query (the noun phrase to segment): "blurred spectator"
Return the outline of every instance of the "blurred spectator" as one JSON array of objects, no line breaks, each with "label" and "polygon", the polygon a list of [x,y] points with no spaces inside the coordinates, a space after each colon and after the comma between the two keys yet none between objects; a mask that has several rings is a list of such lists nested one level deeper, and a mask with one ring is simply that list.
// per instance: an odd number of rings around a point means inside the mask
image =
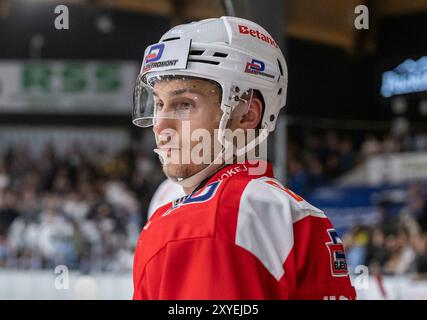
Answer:
[{"label": "blurred spectator", "polygon": [[309,179],[310,191],[314,189],[325,185],[329,182],[324,172],[324,169],[321,163],[317,157],[313,154],[309,154],[307,157],[308,161],[308,167]]},{"label": "blurred spectator", "polygon": [[[1,192],[6,188],[10,181],[9,177],[5,170],[5,167],[3,161],[2,162],[0,158],[0,192]],[[0,197],[0,204],[2,200]]]},{"label": "blurred spectator", "polygon": [[365,138],[364,142],[362,143],[361,150],[363,157],[367,157],[378,154],[382,151],[381,145],[374,135],[370,134],[368,134]]},{"label": "blurred spectator", "polygon": [[425,275],[423,276],[427,275],[427,234],[418,234],[414,236],[412,241],[415,252],[414,266],[415,270],[418,274]]},{"label": "blurred spectator", "polygon": [[424,232],[427,231],[427,206],[426,195],[424,194],[420,183],[414,182],[409,185],[408,192],[409,201],[408,205],[404,208],[404,212],[408,214],[413,220],[415,220]]},{"label": "blurred spectator", "polygon": [[346,172],[353,168],[355,164],[356,160],[356,155],[353,149],[353,145],[350,139],[347,138],[340,141],[339,148],[339,172],[342,173]]},{"label": "blurred spectator", "polygon": [[415,253],[413,249],[409,240],[410,239],[409,234],[406,229],[401,229],[397,235],[393,234],[387,236],[385,244],[390,253],[390,257],[386,263],[383,270],[385,274],[394,275],[401,275],[415,270],[411,270],[411,267],[415,259]]},{"label": "blurred spectator", "polygon": [[350,232],[346,234],[343,240],[346,249],[346,253],[347,261],[349,268],[349,270],[355,270],[356,267],[364,264],[366,259],[367,253],[367,245],[369,240],[369,236],[368,231],[364,227],[360,225],[356,225]]},{"label": "blurred spectator", "polygon": [[391,134],[389,134],[385,136],[383,143],[383,152],[387,153],[391,153],[400,151],[402,149],[398,139],[395,135]]},{"label": "blurred spectator", "polygon": [[368,267],[377,266],[382,269],[389,258],[390,254],[389,250],[385,246],[385,236],[381,228],[375,227],[371,234],[369,244],[367,249],[366,264]]},{"label": "blurred spectator", "polygon": [[17,209],[18,196],[14,191],[7,189],[3,192],[1,201],[0,210],[0,236],[5,236],[11,224],[15,218],[19,216],[19,213]]},{"label": "blurred spectator", "polygon": [[414,150],[419,151],[427,151],[427,134],[423,132],[418,131],[414,136],[414,142],[413,144]]},{"label": "blurred spectator", "polygon": [[41,155],[31,158],[25,146],[16,146],[8,150],[0,160],[0,267],[17,268],[53,268],[59,264],[64,264],[73,269],[79,269],[85,272],[96,271],[128,271],[132,269],[133,251],[146,216],[146,211],[152,194],[151,190],[164,178],[156,159],[144,157],[131,150],[125,150],[116,154],[109,154],[103,148],[82,146],[75,143],[71,149],[63,153],[56,152],[51,145],[47,146]]},{"label": "blurred spectator", "polygon": [[289,164],[289,175],[287,183],[287,186],[296,193],[301,195],[305,195],[306,194],[308,190],[306,190],[308,183],[309,178],[307,173],[304,169],[301,162],[298,161],[293,159],[290,159]]}]

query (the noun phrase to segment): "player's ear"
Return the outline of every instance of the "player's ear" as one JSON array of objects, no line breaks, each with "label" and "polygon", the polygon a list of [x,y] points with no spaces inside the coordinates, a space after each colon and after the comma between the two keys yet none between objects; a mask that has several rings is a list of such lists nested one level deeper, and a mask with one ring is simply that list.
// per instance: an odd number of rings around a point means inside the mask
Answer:
[{"label": "player's ear", "polygon": [[250,104],[247,113],[241,117],[239,126],[243,129],[256,129],[261,120],[263,112],[263,105],[261,100],[255,95],[253,95],[250,101]]}]

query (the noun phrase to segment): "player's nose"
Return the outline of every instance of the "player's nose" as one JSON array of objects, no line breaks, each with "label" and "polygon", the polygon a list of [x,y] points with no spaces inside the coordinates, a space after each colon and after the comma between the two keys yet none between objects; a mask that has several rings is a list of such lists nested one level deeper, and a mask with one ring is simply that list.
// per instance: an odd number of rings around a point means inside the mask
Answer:
[{"label": "player's nose", "polygon": [[163,131],[167,129],[175,129],[175,123],[173,123],[177,120],[165,118],[158,117],[160,118],[157,118],[153,119],[153,130],[156,135],[160,135],[162,132]]}]

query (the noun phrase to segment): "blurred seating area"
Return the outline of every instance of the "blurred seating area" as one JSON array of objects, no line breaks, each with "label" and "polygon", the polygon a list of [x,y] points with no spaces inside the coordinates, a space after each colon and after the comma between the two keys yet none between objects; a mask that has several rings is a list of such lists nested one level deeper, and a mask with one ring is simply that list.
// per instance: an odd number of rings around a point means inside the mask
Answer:
[{"label": "blurred seating area", "polygon": [[333,130],[314,131],[312,130],[302,130],[290,137],[288,143],[287,158],[288,156],[287,170],[288,174],[287,185],[290,189],[302,196],[306,196],[319,187],[333,184],[334,180],[361,163],[370,156],[397,152],[416,151],[427,151],[427,134],[423,132],[405,133],[370,133],[360,136],[360,133],[352,134],[343,134]]},{"label": "blurred seating area", "polygon": [[125,150],[116,154],[111,154],[99,147],[93,146],[84,149],[76,145],[66,152],[60,155],[50,146],[46,147],[42,154],[36,157],[31,157],[26,146],[12,147],[0,158],[0,267],[23,269],[52,268],[63,263],[72,269],[78,269],[83,272],[96,271],[128,271],[132,269],[133,250],[138,238],[151,195],[163,176],[157,162],[131,150]]},{"label": "blurred seating area", "polygon": [[[373,275],[399,276],[412,274],[425,279],[427,272],[427,190],[425,181],[414,181],[407,184],[403,191],[403,195],[395,196],[391,193],[385,193],[387,198],[370,199],[372,204],[379,212],[379,220],[373,225],[369,224],[355,223],[351,229],[341,235],[346,248],[349,270],[355,272],[357,266],[365,265]],[[307,196],[319,187],[333,185],[335,180],[371,156],[403,152],[427,152],[427,135],[422,132],[399,134],[394,133],[380,134],[369,133],[360,138],[341,134],[332,130],[328,130],[322,133],[305,132],[299,135],[304,137],[301,142],[296,139],[290,139],[288,151],[289,160],[288,165],[288,188],[301,195]]]},{"label": "blurred seating area", "polygon": [[380,211],[380,220],[374,225],[369,226],[357,224],[342,237],[346,248],[348,263],[351,271],[359,265],[366,265],[371,273],[392,276],[398,276],[414,274],[423,279],[427,278],[427,194],[426,185],[419,182],[413,182],[408,184],[403,204],[396,213],[390,201],[381,200],[376,203]]},{"label": "blurred seating area", "polygon": [[[64,151],[58,152],[53,145],[48,145],[40,154],[30,154],[26,145],[12,145],[0,158],[0,267],[14,269],[29,269],[52,268],[61,264],[83,272],[104,271],[120,272],[132,270],[133,250],[146,217],[147,209],[152,195],[164,177],[157,157],[128,147],[121,151],[112,151],[91,143],[84,145],[76,143]],[[427,195],[423,185],[415,182],[408,185],[407,196],[397,213],[385,200],[374,204],[381,213],[381,220],[374,225],[355,224],[351,230],[342,235],[346,245],[350,269],[362,264],[385,274],[402,274],[410,272],[427,273]],[[333,185],[335,180],[372,155],[391,152],[412,151],[427,151],[427,135],[422,133],[401,135],[387,134],[345,135],[340,131],[327,130],[319,131],[303,129],[296,135],[290,135],[288,145],[288,176],[287,187],[305,197],[322,186]]]}]

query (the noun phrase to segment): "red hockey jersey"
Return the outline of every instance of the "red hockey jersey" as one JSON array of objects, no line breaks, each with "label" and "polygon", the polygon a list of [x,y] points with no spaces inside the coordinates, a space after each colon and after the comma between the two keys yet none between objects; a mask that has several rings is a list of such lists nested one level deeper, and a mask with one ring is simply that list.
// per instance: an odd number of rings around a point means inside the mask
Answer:
[{"label": "red hockey jersey", "polygon": [[[135,252],[134,263],[134,299],[355,299],[356,295],[349,278],[343,245],[329,220],[324,213],[281,185],[273,176],[271,164],[265,161],[255,163],[243,162],[227,166],[217,172],[196,192],[158,208],[142,230]],[[264,165],[268,169],[261,174],[254,174],[256,168]]]}]

